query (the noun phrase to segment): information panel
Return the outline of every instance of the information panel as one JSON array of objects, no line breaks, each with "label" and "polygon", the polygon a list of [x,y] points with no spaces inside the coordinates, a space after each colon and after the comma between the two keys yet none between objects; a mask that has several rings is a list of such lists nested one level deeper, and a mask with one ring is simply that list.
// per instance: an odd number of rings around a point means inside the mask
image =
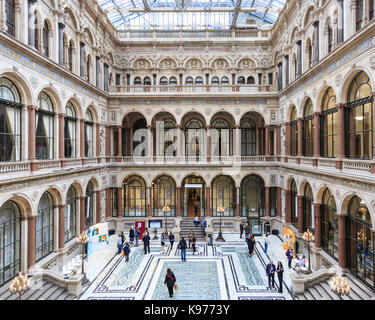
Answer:
[{"label": "information panel", "polygon": [[108,246],[109,242],[108,237],[108,222],[103,222],[105,223],[100,223],[95,225],[91,227],[87,230],[87,234],[89,239],[89,241],[87,245],[87,255],[89,256],[96,251],[100,250]]}]

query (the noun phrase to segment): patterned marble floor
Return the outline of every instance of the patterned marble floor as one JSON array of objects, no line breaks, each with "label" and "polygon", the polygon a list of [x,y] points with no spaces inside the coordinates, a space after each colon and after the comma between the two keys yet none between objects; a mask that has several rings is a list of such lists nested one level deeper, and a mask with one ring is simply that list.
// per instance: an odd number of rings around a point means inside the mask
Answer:
[{"label": "patterned marble floor", "polygon": [[[151,241],[151,254],[144,254],[142,247],[133,247],[130,256],[129,262],[125,262],[123,257],[116,254],[116,240],[110,238],[110,245],[100,252],[96,252],[90,258],[87,265],[87,274],[90,284],[78,299],[83,300],[186,300],[288,300],[292,299],[288,289],[290,282],[288,270],[285,274],[283,294],[277,292],[277,288],[268,288],[268,283],[265,273],[265,266],[271,256],[275,262],[283,257],[282,243],[276,236],[272,241],[272,249],[267,257],[262,250],[263,237],[258,238],[254,257],[248,257],[248,250],[244,240],[233,234],[223,234],[227,241],[222,243],[214,242],[213,246],[209,246],[205,243],[198,243],[197,252],[194,256],[191,250],[187,250],[187,261],[182,263],[176,243],[172,250],[162,250],[158,241]],[[178,286],[173,298],[169,297],[168,290],[164,284],[165,272],[169,266],[175,274]]]}]

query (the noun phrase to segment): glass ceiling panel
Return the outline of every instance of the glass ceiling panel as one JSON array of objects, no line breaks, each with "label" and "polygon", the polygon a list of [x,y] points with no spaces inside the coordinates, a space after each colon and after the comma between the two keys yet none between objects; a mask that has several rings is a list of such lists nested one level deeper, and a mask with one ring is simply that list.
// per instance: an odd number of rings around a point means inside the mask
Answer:
[{"label": "glass ceiling panel", "polygon": [[109,19],[114,26],[120,29],[126,28],[139,30],[156,29],[170,30],[185,29],[191,30],[208,29],[227,29],[239,27],[244,28],[252,19],[261,28],[266,26],[271,27],[276,21],[281,10],[285,4],[286,0],[176,0],[98,0],[99,5],[106,13]]}]

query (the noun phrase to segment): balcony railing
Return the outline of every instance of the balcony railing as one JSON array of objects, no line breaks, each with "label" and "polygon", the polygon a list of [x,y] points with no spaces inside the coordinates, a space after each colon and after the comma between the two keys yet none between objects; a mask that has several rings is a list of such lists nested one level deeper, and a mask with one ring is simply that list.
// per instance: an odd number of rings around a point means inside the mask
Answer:
[{"label": "balcony railing", "polygon": [[357,160],[344,160],[343,163],[343,171],[352,173],[356,174],[357,173],[371,173],[371,166],[369,162]]},{"label": "balcony railing", "polygon": [[29,172],[30,170],[30,162],[28,161],[24,161],[26,162],[0,162],[0,176],[8,175],[25,172]]},{"label": "balcony railing", "polygon": [[202,93],[206,94],[210,92],[219,93],[252,93],[256,94],[260,92],[264,93],[268,92],[271,93],[276,94],[277,90],[275,86],[267,85],[158,85],[154,86],[148,85],[144,86],[138,85],[140,86],[110,86],[110,93],[132,93],[130,94],[146,93]]}]

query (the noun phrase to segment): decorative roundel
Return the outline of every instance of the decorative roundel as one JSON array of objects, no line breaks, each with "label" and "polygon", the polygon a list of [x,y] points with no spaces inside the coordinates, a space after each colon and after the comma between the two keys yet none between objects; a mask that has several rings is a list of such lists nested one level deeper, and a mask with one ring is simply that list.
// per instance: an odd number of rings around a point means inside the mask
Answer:
[{"label": "decorative roundel", "polygon": [[36,200],[38,195],[38,192],[36,191],[34,191],[32,195],[32,200]]}]

